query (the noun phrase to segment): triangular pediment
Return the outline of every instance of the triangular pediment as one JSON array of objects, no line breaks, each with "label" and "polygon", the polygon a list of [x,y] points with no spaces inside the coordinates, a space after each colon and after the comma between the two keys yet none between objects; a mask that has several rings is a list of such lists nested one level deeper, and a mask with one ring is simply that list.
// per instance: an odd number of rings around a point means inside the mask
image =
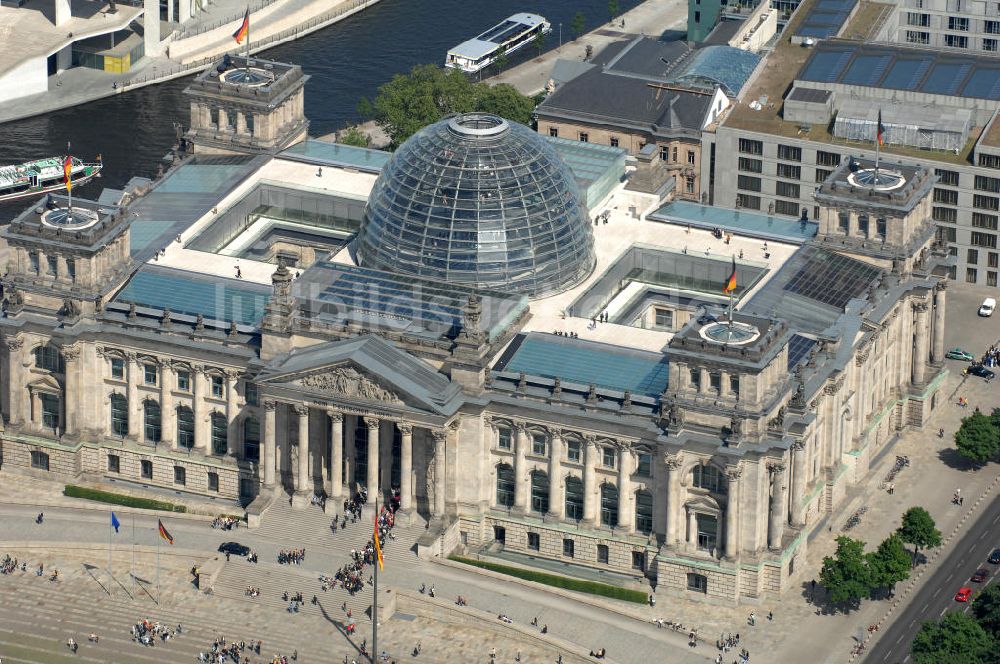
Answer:
[{"label": "triangular pediment", "polygon": [[351,362],[347,362],[304,374],[286,382],[301,387],[308,391],[349,398],[353,400],[377,402],[382,404],[405,405],[405,400],[393,390],[386,386],[378,379]]}]

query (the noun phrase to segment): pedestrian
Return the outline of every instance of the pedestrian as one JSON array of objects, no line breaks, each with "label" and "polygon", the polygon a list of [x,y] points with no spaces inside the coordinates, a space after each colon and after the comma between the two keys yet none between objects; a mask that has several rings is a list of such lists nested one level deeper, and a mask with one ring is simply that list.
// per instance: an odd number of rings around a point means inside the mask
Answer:
[{"label": "pedestrian", "polygon": [[773,611],[770,611],[769,609],[768,616],[768,622],[773,621]]}]

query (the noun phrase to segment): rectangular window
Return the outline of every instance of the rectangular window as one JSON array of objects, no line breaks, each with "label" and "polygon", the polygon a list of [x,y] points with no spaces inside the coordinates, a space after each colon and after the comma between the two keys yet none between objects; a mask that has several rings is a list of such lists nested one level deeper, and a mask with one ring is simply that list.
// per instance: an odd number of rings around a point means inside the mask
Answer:
[{"label": "rectangular window", "polygon": [[800,186],[797,184],[780,181],[776,181],[776,195],[789,198],[798,198],[800,194]]},{"label": "rectangular window", "polygon": [[775,201],[775,212],[778,214],[794,216],[799,216],[800,212],[800,206],[798,202],[787,201],[779,199]]},{"label": "rectangular window", "polygon": [[107,471],[111,473],[120,473],[120,457],[117,455],[109,454],[107,457]]},{"label": "rectangular window", "polygon": [[533,532],[529,532],[527,535],[527,549],[536,551],[540,550],[540,537],[539,533]]},{"label": "rectangular window", "polygon": [[754,155],[762,155],[763,151],[763,142],[758,140],[740,138],[738,143],[739,147],[739,152]]},{"label": "rectangular window", "polygon": [[219,490],[219,477],[217,473],[213,472],[209,472],[208,475],[208,483],[207,481],[209,491],[218,492]]},{"label": "rectangular window", "polygon": [[733,396],[738,397],[740,392],[740,380],[739,375],[730,375],[729,380],[730,384],[729,388]]},{"label": "rectangular window", "polygon": [[989,176],[976,175],[974,181],[974,187],[976,190],[996,193],[1000,193],[1000,178],[988,177]]},{"label": "rectangular window", "polygon": [[984,27],[983,32],[990,34],[1000,34],[1000,21],[992,20],[985,20],[984,23]]},{"label": "rectangular window", "polygon": [[244,389],[245,397],[247,405],[255,406],[259,405],[259,393],[256,384],[251,382],[245,382]]},{"label": "rectangular window", "polygon": [[607,545],[601,544],[597,544],[597,562],[600,564],[608,564],[609,560],[609,549]]},{"label": "rectangular window", "polygon": [[49,471],[49,455],[43,451],[30,451],[30,460],[31,468]]},{"label": "rectangular window", "polygon": [[566,538],[568,539],[563,539],[563,555],[570,558],[574,557],[575,548],[574,544],[574,540]]},{"label": "rectangular window", "polygon": [[907,25],[919,27],[930,27],[930,15],[925,13],[913,12],[907,12]]},{"label": "rectangular window", "polygon": [[959,173],[954,171],[942,169],[935,169],[935,175],[937,175],[939,179],[938,184],[942,185],[958,187],[959,185]]},{"label": "rectangular window", "polygon": [[174,466],[174,483],[180,485],[186,485],[186,471],[184,467],[178,466]]},{"label": "rectangular window", "polygon": [[866,237],[869,235],[869,225],[870,219],[867,214],[859,214],[858,219],[858,232],[861,236]]},{"label": "rectangular window", "polygon": [[666,146],[660,146],[660,157],[661,161],[667,161],[669,158],[669,148]]},{"label": "rectangular window", "polygon": [[778,177],[797,180],[801,178],[801,167],[797,165],[777,163],[776,174]]},{"label": "rectangular window", "polygon": [[615,468],[617,453],[615,448],[611,447],[604,447],[602,450],[602,462],[604,467],[609,468]]},{"label": "rectangular window", "polygon": [[818,184],[822,184],[832,174],[832,170],[821,169],[817,168],[815,171],[815,182]]},{"label": "rectangular window", "polygon": [[539,456],[546,456],[546,439],[544,435],[540,434],[532,434],[532,454]]},{"label": "rectangular window", "polygon": [[144,381],[146,385],[151,385],[155,386],[157,383],[157,366],[153,364],[144,364]]},{"label": "rectangular window", "polygon": [[738,162],[738,169],[741,171],[753,173],[762,173],[762,160],[746,157],[739,157]]},{"label": "rectangular window", "polygon": [[953,208],[949,208],[936,206],[932,208],[932,218],[936,221],[950,223],[955,223],[957,220],[957,210]]},{"label": "rectangular window", "polygon": [[801,148],[797,147],[780,144],[778,146],[778,158],[782,160],[801,162]]},{"label": "rectangular window", "polygon": [[66,258],[66,266],[68,278],[72,281],[75,281],[76,272],[75,267],[75,260],[72,258]]},{"label": "rectangular window", "polygon": [[987,277],[986,281],[988,286],[997,287],[997,272],[993,271],[987,271]]},{"label": "rectangular window", "polygon": [[966,262],[971,265],[976,265],[978,262],[978,250],[974,249],[967,249],[967,258]]},{"label": "rectangular window", "polygon": [[998,40],[995,38],[984,38],[982,41],[982,50],[988,52],[998,52]]},{"label": "rectangular window", "polygon": [[211,376],[211,388],[212,396],[216,398],[223,398],[224,394],[224,384],[222,376]]},{"label": "rectangular window", "polygon": [[673,311],[667,309],[655,308],[655,326],[661,328],[672,330],[673,326]]},{"label": "rectangular window", "polygon": [[975,284],[977,281],[977,270],[974,268],[967,268],[966,273],[966,282]]},{"label": "rectangular window", "polygon": [[739,189],[756,192],[761,192],[761,178],[757,177],[742,175],[738,175],[738,180],[737,184]]},{"label": "rectangular window", "polygon": [[509,428],[501,427],[498,430],[498,448],[504,450],[512,450],[512,433]]},{"label": "rectangular window", "polygon": [[972,212],[972,226],[978,228],[982,228],[990,230],[998,230],[998,217],[999,216],[980,212]]},{"label": "rectangular window", "polygon": [[[947,242],[956,242],[956,229],[948,227],[938,227],[936,231],[936,235],[938,239]],[[956,253],[951,255],[957,255]]]},{"label": "rectangular window", "polygon": [[140,469],[141,477],[145,479],[152,479],[153,475],[153,466],[151,460],[141,460],[140,465]]},{"label": "rectangular window", "polygon": [[694,193],[695,189],[695,179],[693,175],[689,175],[685,177],[685,193]]},{"label": "rectangular window", "polygon": [[645,477],[652,477],[652,454],[648,453],[639,453],[637,458],[638,458],[636,474]]},{"label": "rectangular window", "polygon": [[885,218],[879,217],[876,221],[876,235],[880,238],[884,239],[886,236],[887,223]]},{"label": "rectangular window", "polygon": [[30,271],[35,274],[38,274],[40,270],[39,255],[33,252],[29,254],[29,259]]},{"label": "rectangular window", "polygon": [[120,380],[125,380],[125,364],[123,358],[111,358],[110,362],[111,370],[111,377]]},{"label": "rectangular window", "polygon": [[841,159],[841,155],[838,153],[833,153],[822,151],[817,151],[816,156],[816,164],[820,166],[834,167],[839,166]]},{"label": "rectangular window", "polygon": [[54,276],[54,277],[58,275],[58,264],[57,257],[52,255],[47,255],[48,270],[50,275]]},{"label": "rectangular window", "polygon": [[559,132],[558,128],[553,126],[549,128],[549,136],[552,137],[558,137],[559,133]]},{"label": "rectangular window", "polygon": [[968,31],[969,27],[969,19],[966,17],[950,16],[948,20],[948,30],[957,31]]},{"label": "rectangular window", "polygon": [[672,154],[672,160],[675,164],[676,163],[678,162],[678,149],[675,145],[671,150]]},{"label": "rectangular window", "polygon": [[1000,254],[993,252],[988,252],[988,267],[993,268],[1000,267]]},{"label": "rectangular window", "polygon": [[696,155],[695,151],[689,150],[687,152],[687,164],[694,165],[696,161]]},{"label": "rectangular window", "polygon": [[989,248],[993,249],[997,248],[997,236],[989,233],[975,232],[971,233],[970,245]]},{"label": "rectangular window", "polygon": [[710,390],[717,394],[721,392],[721,374],[713,371],[709,373],[710,385]]},{"label": "rectangular window", "polygon": [[186,371],[178,371],[176,376],[177,380],[177,389],[180,391],[188,392],[191,390],[190,381],[190,373]]},{"label": "rectangular window", "polygon": [[742,193],[737,193],[737,207],[754,210],[761,210],[761,198],[758,196]]},{"label": "rectangular window", "polygon": [[611,137],[610,139],[610,143],[611,147],[619,147],[619,139],[616,137]]},{"label": "rectangular window", "polygon": [[995,211],[1000,210],[1000,198],[992,196],[988,196],[979,194],[974,194],[973,199],[973,207],[980,209],[983,209]]},{"label": "rectangular window", "polygon": [[690,385],[693,389],[698,390],[700,389],[701,378],[701,374],[700,369],[696,368],[692,368],[689,372]]},{"label": "rectangular window", "polygon": [[645,570],[646,562],[646,557],[645,552],[639,551],[632,551],[632,569],[639,570]]},{"label": "rectangular window", "polygon": [[577,441],[570,441],[567,446],[567,458],[570,462],[579,463],[581,459],[581,444]]},{"label": "rectangular window", "polygon": [[850,234],[850,213],[842,211],[838,213],[838,226],[839,230],[845,234]]},{"label": "rectangular window", "polygon": [[945,46],[964,49],[968,47],[968,37],[963,35],[957,35],[945,34]]},{"label": "rectangular window", "polygon": [[906,32],[906,42],[914,44],[922,44],[924,45],[929,44],[929,32],[908,30]]},{"label": "rectangular window", "polygon": [[953,190],[936,188],[934,190],[933,198],[934,202],[952,205],[957,205],[958,201],[958,192]]},{"label": "rectangular window", "polygon": [[579,141],[584,143],[589,142],[589,137],[588,133],[584,132],[580,132],[579,135]]}]

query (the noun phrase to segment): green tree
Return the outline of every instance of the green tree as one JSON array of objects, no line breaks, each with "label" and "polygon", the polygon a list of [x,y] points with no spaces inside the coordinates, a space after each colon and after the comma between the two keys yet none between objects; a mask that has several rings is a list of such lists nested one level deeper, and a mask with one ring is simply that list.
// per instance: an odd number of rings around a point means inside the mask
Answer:
[{"label": "green tree", "polygon": [[501,48],[498,52],[494,62],[498,73],[502,71],[505,68],[509,61],[509,56],[507,52],[506,48]]},{"label": "green tree", "polygon": [[374,116],[375,110],[370,100],[363,95],[359,100],[356,106],[356,112],[362,120],[368,120]]},{"label": "green tree", "polygon": [[584,14],[578,11],[571,20],[570,27],[571,31],[574,36],[574,40],[577,39],[584,34],[586,22]]},{"label": "green tree", "polygon": [[507,119],[523,124],[530,124],[532,120],[531,116],[536,104],[532,98],[520,94],[513,86],[506,84],[500,84],[492,86],[483,83],[476,100],[475,111],[492,113]]},{"label": "green tree", "polygon": [[337,138],[337,142],[346,145],[361,147],[368,147],[370,144],[370,138],[355,126],[351,126],[339,133]]},{"label": "green tree", "polygon": [[893,534],[879,545],[877,550],[868,554],[868,562],[871,573],[871,585],[876,588],[887,588],[891,591],[896,584],[909,578],[911,563],[911,558],[898,534]]},{"label": "green tree", "polygon": [[619,13],[620,9],[618,0],[609,0],[608,5],[608,10],[610,18],[609,20],[612,22]]},{"label": "green tree", "polygon": [[903,514],[902,524],[897,532],[902,541],[914,546],[913,562],[915,566],[917,553],[921,547],[926,548],[938,547],[941,543],[941,533],[935,526],[935,522],[926,509],[919,507],[912,507]]},{"label": "green tree", "polygon": [[995,638],[1000,639],[1000,583],[994,582],[987,586],[976,598],[972,606],[974,614],[981,626]]},{"label": "green tree", "polygon": [[995,409],[991,416],[987,416],[977,409],[973,414],[963,419],[959,429],[955,434],[956,447],[961,455],[979,464],[985,463],[996,457],[1000,451],[1000,409]]},{"label": "green tree", "polygon": [[546,39],[546,34],[543,32],[538,32],[533,40],[533,44],[536,50],[536,54],[540,56],[544,47]]},{"label": "green tree", "polygon": [[912,643],[912,653],[915,664],[938,664],[945,662],[952,664],[982,664],[995,646],[994,639],[971,617],[960,611],[954,611],[947,614],[939,623],[932,621],[925,621]]},{"label": "green tree", "polygon": [[840,535],[837,539],[837,549],[833,557],[828,556],[824,558],[820,579],[829,592],[831,602],[838,604],[849,602],[856,605],[860,600],[869,595],[871,587],[871,573],[864,550],[864,542]]}]

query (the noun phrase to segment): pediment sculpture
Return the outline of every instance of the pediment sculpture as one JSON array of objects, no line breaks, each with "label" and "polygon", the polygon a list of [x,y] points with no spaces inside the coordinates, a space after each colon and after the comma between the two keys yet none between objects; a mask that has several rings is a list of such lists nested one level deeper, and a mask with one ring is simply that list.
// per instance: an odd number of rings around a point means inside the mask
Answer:
[{"label": "pediment sculpture", "polygon": [[399,404],[402,400],[393,392],[384,388],[364,374],[351,367],[339,367],[327,372],[308,375],[296,381],[303,386],[312,388],[318,391],[371,401]]}]

